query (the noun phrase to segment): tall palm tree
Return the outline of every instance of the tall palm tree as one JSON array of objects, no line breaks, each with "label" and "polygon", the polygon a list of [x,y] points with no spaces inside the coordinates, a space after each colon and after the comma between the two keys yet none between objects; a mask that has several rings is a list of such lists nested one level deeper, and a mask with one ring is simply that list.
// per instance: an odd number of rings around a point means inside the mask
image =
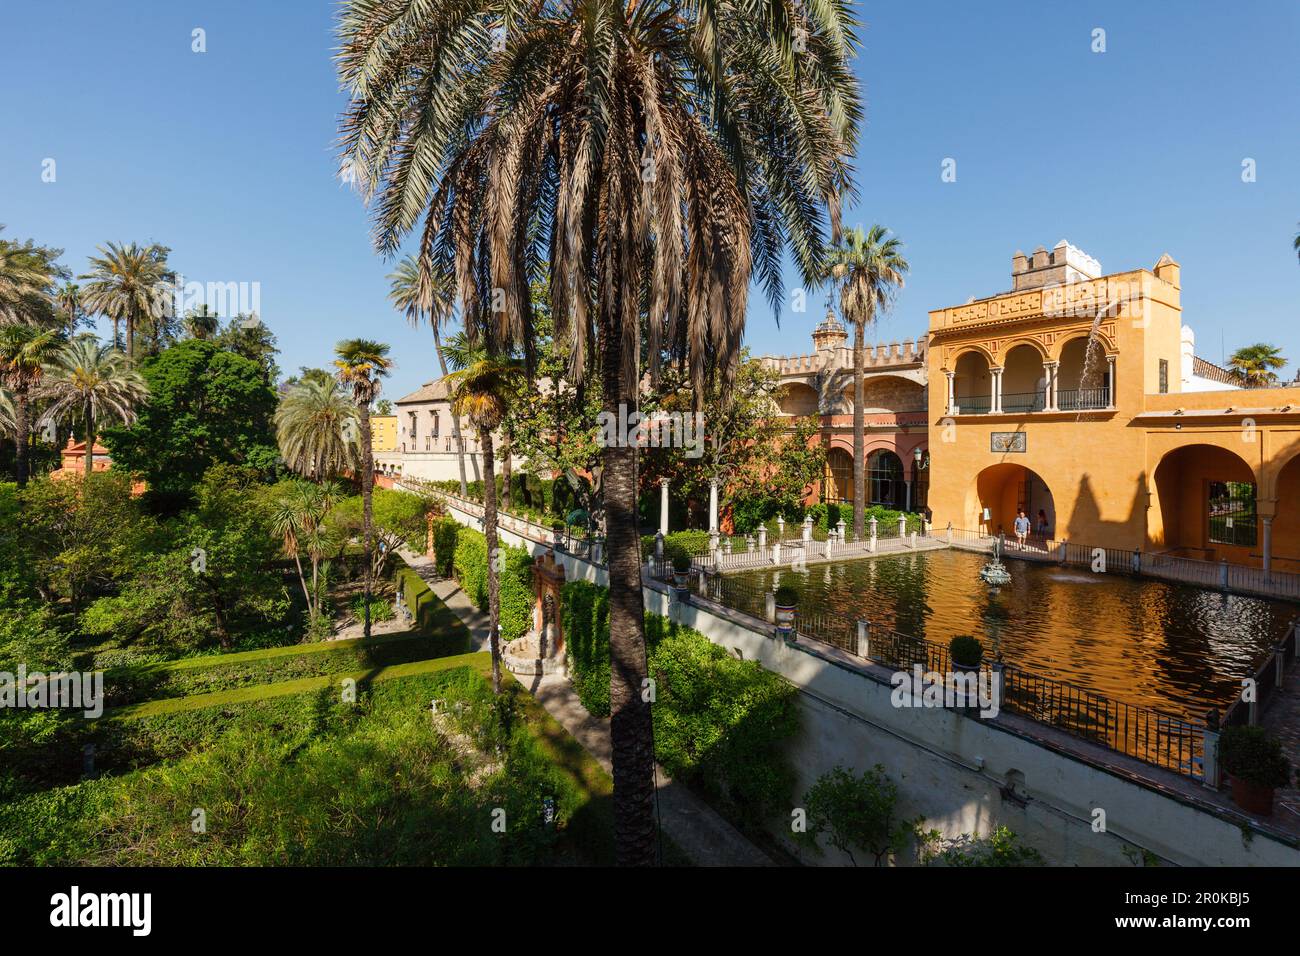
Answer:
[{"label": "tall palm tree", "polygon": [[309,377],[289,387],[283,396],[275,414],[277,441],[286,466],[302,475],[319,480],[340,475],[350,469],[355,473],[361,469],[360,443],[358,437],[359,409],[337,379],[320,380]]},{"label": "tall palm tree", "polygon": [[1264,343],[1258,343],[1236,350],[1228,360],[1228,365],[1237,379],[1247,387],[1263,387],[1275,384],[1278,380],[1277,370],[1282,369],[1287,363],[1287,359],[1281,355],[1281,348]]},{"label": "tall palm tree", "polygon": [[499,545],[498,539],[493,432],[502,424],[509,407],[511,394],[519,387],[520,367],[516,361],[478,355],[466,366],[448,377],[452,408],[455,414],[464,414],[477,430],[483,462],[484,488],[484,532],[486,540],[488,564],[489,631],[494,693],[500,694],[500,654],[499,627],[500,613],[498,559]]},{"label": "tall palm tree", "polygon": [[[432,330],[436,354],[443,378],[448,375],[448,366],[441,342],[441,328],[451,317],[454,305],[454,284],[445,273],[434,273],[431,268],[423,270],[413,257],[407,256],[400,261],[395,271],[388,276],[391,282],[389,297],[395,306],[404,313],[412,326],[418,326],[422,320],[427,319]],[[467,496],[465,449],[460,427],[460,416],[453,411],[451,425],[457,450],[461,497]]]},{"label": "tall palm tree", "polygon": [[370,615],[373,523],[372,497],[374,478],[374,458],[371,438],[370,407],[381,389],[381,379],[387,376],[393,364],[387,357],[390,347],[386,344],[364,339],[351,339],[340,342],[336,347],[337,358],[334,363],[340,383],[351,390],[360,418],[360,453],[362,465],[361,483],[363,500],[363,534],[366,563],[363,637],[369,638],[371,629]]},{"label": "tall palm tree", "polygon": [[74,334],[84,315],[84,310],[82,301],[81,288],[74,282],[68,279],[54,292],[54,297],[66,335],[70,336]]},{"label": "tall palm tree", "polygon": [[167,265],[168,250],[159,244],[141,245],[133,242],[126,245],[110,242],[104,247],[99,247],[100,256],[89,258],[91,270],[80,278],[90,281],[82,288],[82,298],[88,311],[109,317],[113,324],[114,345],[118,345],[119,323],[126,322],[126,354],[129,362],[134,363],[136,356],[136,334],[144,324],[156,325],[162,321],[172,306],[172,290],[170,284],[175,275]]},{"label": "tall palm tree", "polygon": [[[638,408],[643,356],[653,385],[665,357],[683,364],[698,402],[714,374],[731,383],[742,335],[751,278],[761,283],[775,312],[783,298],[782,264],[788,248],[806,286],[822,277],[827,213],[834,236],[856,141],[861,99],[848,60],[855,54],[854,18],[844,2],[795,5],[779,0],[682,4],[669,0],[568,0],[532,5],[483,0],[468,18],[461,0],[347,0],[341,12],[338,70],[351,99],[341,125],[343,151],[373,209],[375,245],[392,255],[411,231],[419,232],[418,256],[455,275],[462,316],[471,335],[485,339],[493,356],[520,349],[530,370],[533,364],[531,286],[549,278],[550,310],[570,351],[569,379],[579,386],[598,357],[604,412]],[[603,471],[610,578],[611,718],[618,859],[627,865],[654,861],[653,748],[646,672],[634,447],[605,448]]]},{"label": "tall palm tree", "polygon": [[53,261],[56,251],[37,247],[29,241],[22,243],[0,240],[0,323],[32,322],[40,318],[36,313],[40,305],[48,305],[50,287],[54,280],[57,269]]},{"label": "tall palm tree", "polygon": [[866,502],[864,388],[865,358],[865,330],[888,306],[897,290],[902,288],[909,265],[901,253],[901,241],[883,226],[873,225],[865,233],[860,226],[847,232],[836,245],[829,258],[828,278],[838,287],[841,313],[854,327],[854,435],[853,439],[854,477],[854,536],[859,540],[863,539]]},{"label": "tall palm tree", "polygon": [[220,329],[220,317],[204,302],[199,308],[188,311],[182,320],[181,325],[185,333],[194,339],[207,340],[215,338]]},{"label": "tall palm tree", "polygon": [[107,420],[129,425],[135,421],[137,406],[148,398],[148,388],[142,376],[130,368],[121,352],[90,337],[80,337],[66,344],[47,367],[44,382],[39,390],[40,396],[52,400],[40,421],[50,423],[72,418],[83,422],[85,442],[84,473],[89,476],[93,470],[93,455],[98,425]]},{"label": "tall palm tree", "polygon": [[26,485],[29,477],[30,401],[33,392],[42,382],[46,366],[56,355],[62,345],[62,338],[57,330],[42,328],[30,323],[0,326],[0,381],[13,393],[14,407],[14,427],[16,450],[16,481],[20,488]]}]

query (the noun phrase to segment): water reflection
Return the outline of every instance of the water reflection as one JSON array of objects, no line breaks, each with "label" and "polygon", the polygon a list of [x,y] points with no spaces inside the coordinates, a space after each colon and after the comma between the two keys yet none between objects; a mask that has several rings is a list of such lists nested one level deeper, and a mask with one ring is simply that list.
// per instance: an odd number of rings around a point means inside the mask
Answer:
[{"label": "water reflection", "polygon": [[[1223,594],[1192,587],[1118,575],[1094,575],[1072,568],[1007,561],[1013,580],[993,596],[977,576],[986,557],[954,549],[812,567],[804,575],[786,570],[781,581],[801,589],[800,607],[852,621],[860,618],[944,645],[955,634],[968,633],[981,637],[988,651],[996,646],[1004,660],[1045,676],[1061,679],[1123,701],[1199,720],[1211,706],[1221,707],[1239,692],[1241,679],[1253,673],[1300,609],[1286,602]],[[752,587],[771,588],[777,571],[748,571],[733,577]]]}]

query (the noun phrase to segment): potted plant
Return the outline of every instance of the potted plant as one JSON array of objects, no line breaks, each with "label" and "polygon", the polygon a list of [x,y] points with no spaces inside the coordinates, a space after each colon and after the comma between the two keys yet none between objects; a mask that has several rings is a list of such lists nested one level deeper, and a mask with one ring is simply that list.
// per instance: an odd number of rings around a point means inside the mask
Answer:
[{"label": "potted plant", "polygon": [[778,634],[783,637],[788,638],[793,636],[799,596],[799,592],[793,587],[789,585],[780,585],[775,592],[775,617]]},{"label": "potted plant", "polygon": [[1222,768],[1230,776],[1232,798],[1237,805],[1248,812],[1264,816],[1272,815],[1275,788],[1286,786],[1290,782],[1291,768],[1283,752],[1280,741],[1258,726],[1232,726],[1223,730],[1219,742],[1219,755]]},{"label": "potted plant", "polygon": [[671,558],[672,564],[674,585],[680,590],[687,590],[689,583],[689,574],[691,567],[691,557],[683,551],[676,551]]},{"label": "potted plant", "polygon": [[959,635],[952,638],[949,645],[949,649],[952,666],[954,670],[964,672],[979,671],[983,657],[982,643],[975,637],[968,635]]}]

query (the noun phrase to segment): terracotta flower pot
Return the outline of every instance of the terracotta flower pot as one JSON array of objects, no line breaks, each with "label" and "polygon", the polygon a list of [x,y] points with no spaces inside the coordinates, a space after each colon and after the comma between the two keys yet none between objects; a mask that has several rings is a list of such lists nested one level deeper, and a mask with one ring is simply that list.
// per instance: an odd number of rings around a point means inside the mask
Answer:
[{"label": "terracotta flower pot", "polygon": [[1268,787],[1263,787],[1237,777],[1231,777],[1231,793],[1233,801],[1240,807],[1250,813],[1262,816],[1268,816],[1272,814],[1274,798],[1274,788]]}]

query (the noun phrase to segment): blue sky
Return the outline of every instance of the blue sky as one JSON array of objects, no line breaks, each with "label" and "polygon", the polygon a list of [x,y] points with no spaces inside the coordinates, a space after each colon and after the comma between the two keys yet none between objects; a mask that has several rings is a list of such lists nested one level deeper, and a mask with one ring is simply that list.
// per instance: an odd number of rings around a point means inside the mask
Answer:
[{"label": "blue sky", "polygon": [[[866,25],[858,68],[868,107],[856,172],[861,197],[846,216],[847,224],[881,222],[901,234],[913,269],[907,286],[879,330],[882,341],[923,334],[929,310],[1008,288],[1011,253],[1067,239],[1100,260],[1106,272],[1151,266],[1167,250],[1182,264],[1184,320],[1198,331],[1198,351],[1212,360],[1240,345],[1265,339],[1300,360],[1300,270],[1290,244],[1300,221],[1300,90],[1295,71],[1300,8],[1293,0],[1251,3],[961,2],[860,3]],[[66,249],[64,262],[79,273],[96,245],[111,239],[163,242],[173,248],[172,263],[191,280],[260,283],[262,315],[280,340],[282,368],[325,364],[337,339],[359,333],[390,341],[398,364],[386,394],[400,396],[436,373],[428,331],[412,331],[387,305],[387,264],[371,253],[365,209],[335,178],[334,126],[342,103],[331,62],[334,4],[302,0],[274,3],[218,0],[50,0],[34,5],[2,0],[0,50],[8,87],[0,102],[0,217],[9,238],[30,238]],[[805,352],[823,300],[815,294],[807,314],[784,313],[779,327],[759,296],[753,300],[746,339],[755,352]],[[191,52],[191,30],[206,30],[207,53]],[[943,159],[956,159],[957,182],[941,182]],[[56,160],[57,181],[41,182],[44,159]],[[1256,182],[1242,183],[1242,161],[1255,160]],[[1106,52],[1091,52],[1096,28],[1105,29]]]}]

